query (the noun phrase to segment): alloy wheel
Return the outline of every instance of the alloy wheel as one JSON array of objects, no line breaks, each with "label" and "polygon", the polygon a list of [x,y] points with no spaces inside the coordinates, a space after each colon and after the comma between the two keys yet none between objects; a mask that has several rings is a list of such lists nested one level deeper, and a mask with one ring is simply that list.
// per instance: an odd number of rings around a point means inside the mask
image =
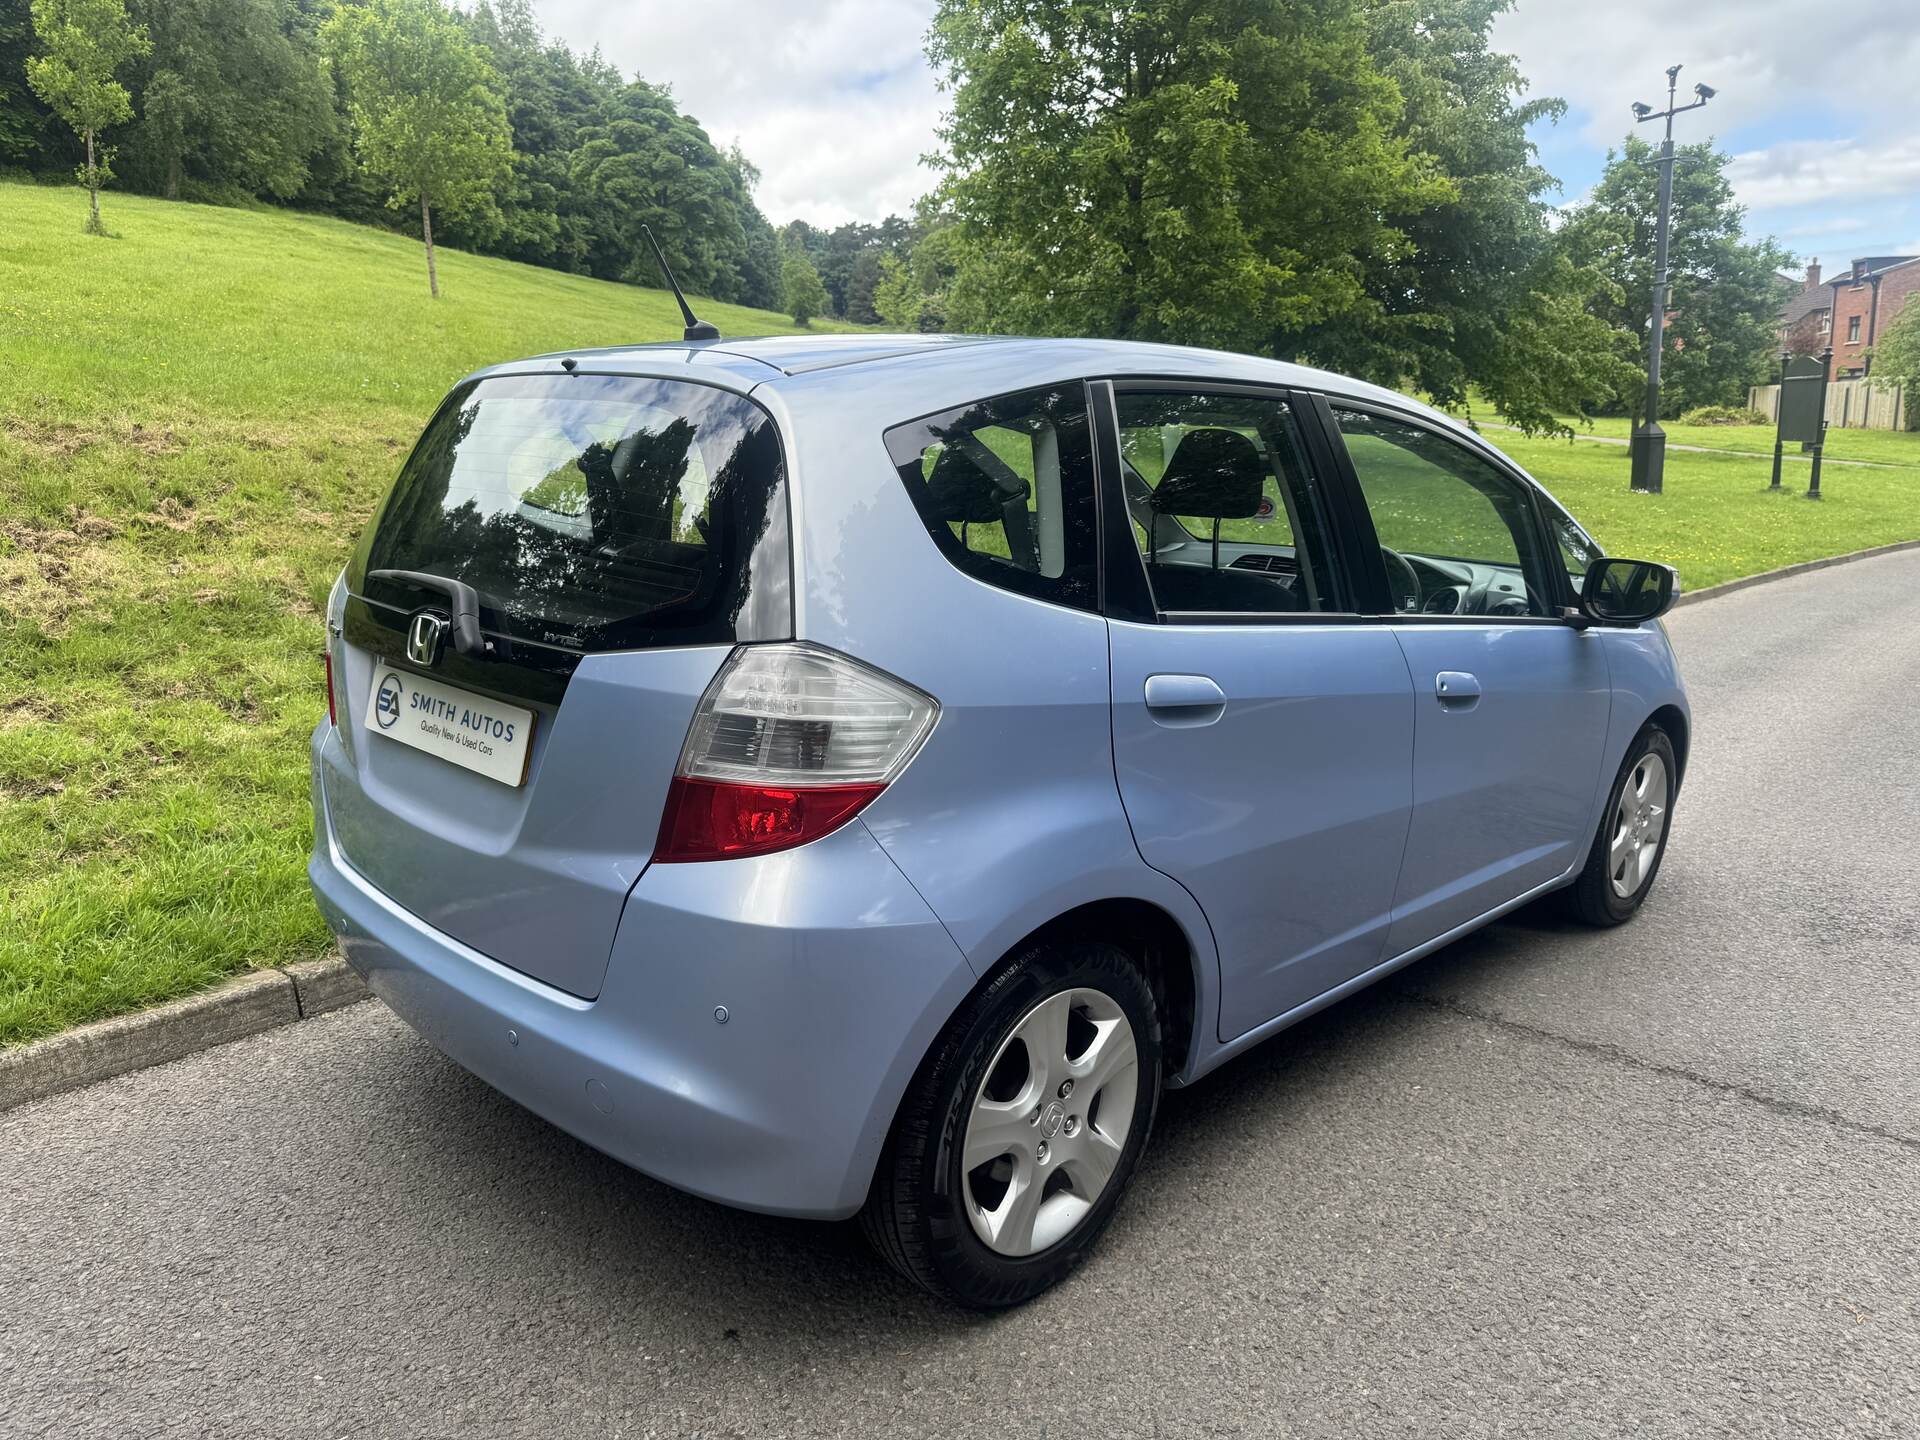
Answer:
[{"label": "alloy wheel", "polygon": [[1651,751],[1640,758],[1627,775],[1616,798],[1608,856],[1608,874],[1614,894],[1626,900],[1636,894],[1649,876],[1658,857],[1667,821],[1669,790],[1667,767],[1660,754]]},{"label": "alloy wheel", "polygon": [[1068,1236],[1098,1201],[1124,1152],[1135,1109],[1139,1069],[1135,1033],[1119,1004],[1101,990],[1078,988],[1055,993],[1029,1010],[1002,1042],[973,1099],[962,1146],[962,1185],[967,1215],[979,1240],[998,1253],[1015,1257],[1037,1254]]}]

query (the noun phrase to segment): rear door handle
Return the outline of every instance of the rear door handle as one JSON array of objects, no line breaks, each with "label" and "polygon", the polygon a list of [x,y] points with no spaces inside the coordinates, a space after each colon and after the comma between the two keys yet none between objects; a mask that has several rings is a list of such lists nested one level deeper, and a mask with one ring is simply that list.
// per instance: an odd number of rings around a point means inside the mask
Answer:
[{"label": "rear door handle", "polygon": [[1209,725],[1220,718],[1226,706],[1226,696],[1218,684],[1208,676],[1187,674],[1159,674],[1146,678],[1144,694],[1146,706],[1155,722],[1173,729]]},{"label": "rear door handle", "polygon": [[1482,688],[1476,676],[1468,672],[1452,671],[1442,671],[1435,676],[1435,695],[1442,705],[1469,708],[1482,697]]}]

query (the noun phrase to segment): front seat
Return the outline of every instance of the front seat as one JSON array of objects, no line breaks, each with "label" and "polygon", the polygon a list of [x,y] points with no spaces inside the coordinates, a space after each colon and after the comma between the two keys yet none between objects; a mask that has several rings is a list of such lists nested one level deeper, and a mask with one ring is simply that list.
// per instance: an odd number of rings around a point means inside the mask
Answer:
[{"label": "front seat", "polygon": [[1171,561],[1149,551],[1149,572],[1156,603],[1161,610],[1206,612],[1297,611],[1303,607],[1290,588],[1261,574],[1219,568],[1219,535],[1222,519],[1250,519],[1259,512],[1268,473],[1251,439],[1236,431],[1219,428],[1189,430],[1179,443],[1150,499],[1155,515],[1191,517],[1211,520],[1211,553],[1208,565]]}]

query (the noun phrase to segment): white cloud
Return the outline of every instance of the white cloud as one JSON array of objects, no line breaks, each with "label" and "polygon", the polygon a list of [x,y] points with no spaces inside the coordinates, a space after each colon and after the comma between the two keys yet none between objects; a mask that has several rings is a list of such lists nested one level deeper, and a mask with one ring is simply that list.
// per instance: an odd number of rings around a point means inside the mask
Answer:
[{"label": "white cloud", "polygon": [[1785,208],[1877,197],[1911,195],[1920,190],[1920,134],[1876,142],[1853,139],[1786,142],[1734,156],[1727,173],[1739,199],[1751,208]]},{"label": "white cloud", "polygon": [[[1537,93],[1565,96],[1582,118],[1564,140],[1590,145],[1595,157],[1630,129],[1629,102],[1664,100],[1664,67],[1682,60],[1683,93],[1702,80],[1720,91],[1706,111],[1681,118],[1680,133],[1689,140],[1759,126],[1763,135],[1845,132],[1860,139],[1771,145],[1738,158],[1743,200],[1756,207],[1915,194],[1920,136],[1912,105],[1913,77],[1920,72],[1920,21],[1915,0],[1853,0],[1842,10],[1821,10],[1793,0],[1520,0],[1496,25],[1495,42],[1518,56]],[[917,162],[932,147],[944,103],[921,51],[935,0],[534,0],[547,32],[579,50],[596,45],[621,70],[667,85],[721,146],[737,141],[764,173],[759,203],[775,222],[798,217],[825,224],[905,210],[934,180]]]},{"label": "white cloud", "polygon": [[1680,61],[1682,99],[1700,81],[1719,90],[1707,111],[1678,122],[1692,138],[1771,118],[1792,130],[1794,112],[1828,111],[1858,120],[1860,133],[1869,133],[1871,120],[1893,120],[1902,131],[1911,130],[1913,74],[1920,73],[1920,35],[1913,0],[1854,0],[1842,9],[1824,10],[1797,0],[1692,0],[1687,4],[1521,0],[1495,24],[1495,44],[1518,55],[1537,91],[1566,97],[1586,115],[1584,137],[1598,145],[1613,143],[1632,125],[1628,110],[1631,101],[1664,102],[1665,67]]},{"label": "white cloud", "polygon": [[535,0],[536,13],[547,33],[580,51],[598,45],[607,59],[626,73],[671,86],[676,99],[723,148],[736,141],[764,175],[756,198],[775,224],[795,217],[826,225],[906,211],[934,180],[917,162],[933,146],[942,103],[921,49],[933,8],[932,0],[648,0],[611,5],[601,0]]}]

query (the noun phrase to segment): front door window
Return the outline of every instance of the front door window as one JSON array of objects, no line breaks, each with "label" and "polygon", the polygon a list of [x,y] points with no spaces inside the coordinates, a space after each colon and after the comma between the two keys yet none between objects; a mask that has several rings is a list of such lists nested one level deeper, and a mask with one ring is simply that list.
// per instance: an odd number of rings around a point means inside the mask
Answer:
[{"label": "front door window", "polygon": [[1548,569],[1538,543],[1529,496],[1519,483],[1459,445],[1419,426],[1366,412],[1336,407],[1334,411],[1380,545],[1392,608],[1395,612],[1502,617],[1553,615]]}]

